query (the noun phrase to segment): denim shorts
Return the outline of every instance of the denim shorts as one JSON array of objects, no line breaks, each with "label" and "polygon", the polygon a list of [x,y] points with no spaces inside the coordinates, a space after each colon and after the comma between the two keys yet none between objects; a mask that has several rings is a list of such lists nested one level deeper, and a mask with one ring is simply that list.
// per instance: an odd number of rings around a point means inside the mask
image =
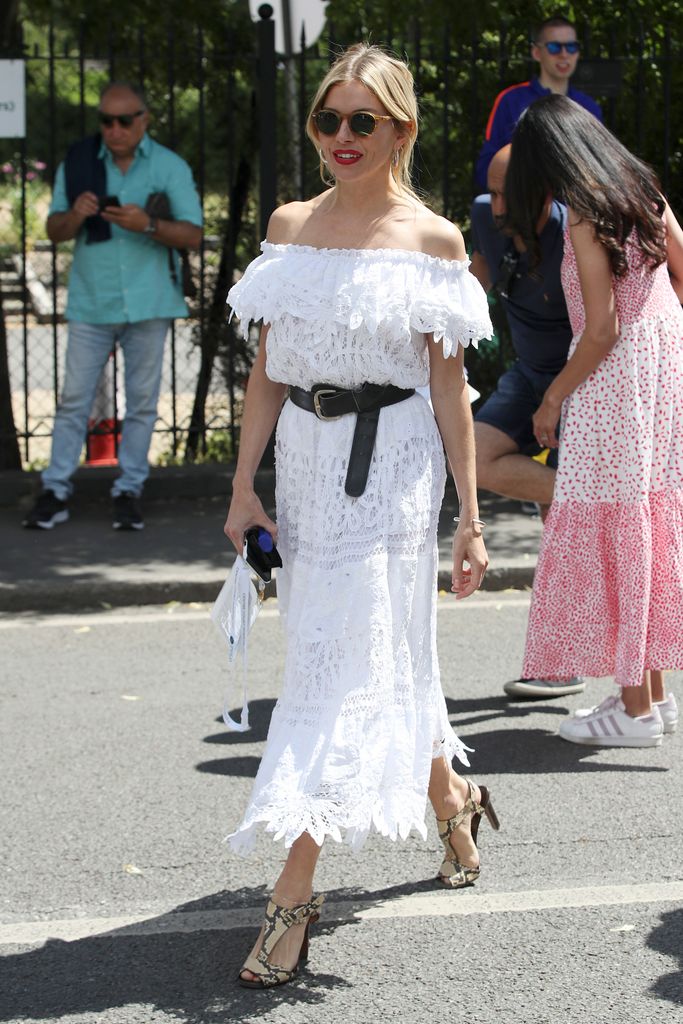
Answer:
[{"label": "denim shorts", "polygon": [[[531,369],[518,361],[498,379],[497,388],[479,409],[475,416],[477,422],[487,423],[505,434],[513,440],[521,452],[533,456],[542,450],[534,438],[531,419],[541,403],[546,390],[558,374],[554,373],[541,373]],[[553,468],[557,468],[557,450],[552,448],[546,464]]]}]

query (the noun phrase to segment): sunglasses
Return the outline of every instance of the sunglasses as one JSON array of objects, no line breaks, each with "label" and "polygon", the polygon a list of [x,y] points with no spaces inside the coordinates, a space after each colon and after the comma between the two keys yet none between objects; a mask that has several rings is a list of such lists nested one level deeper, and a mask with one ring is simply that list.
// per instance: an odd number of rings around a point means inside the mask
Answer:
[{"label": "sunglasses", "polygon": [[[350,129],[355,134],[361,136],[370,136],[375,130],[379,122],[386,121],[394,121],[390,115],[377,115],[367,111],[356,111],[347,118]],[[323,109],[313,115],[313,120],[319,132],[324,135],[331,136],[337,133],[343,120],[342,116],[333,110]]]},{"label": "sunglasses", "polygon": [[569,54],[574,55],[580,51],[580,43],[577,41],[562,42],[554,40],[546,42],[538,43],[537,45],[545,47],[550,55],[559,55],[563,49]]},{"label": "sunglasses", "polygon": [[106,127],[112,127],[116,121],[122,127],[127,128],[131,126],[136,118],[145,113],[142,109],[138,111],[130,114],[113,115],[102,112],[98,112],[99,123]]}]

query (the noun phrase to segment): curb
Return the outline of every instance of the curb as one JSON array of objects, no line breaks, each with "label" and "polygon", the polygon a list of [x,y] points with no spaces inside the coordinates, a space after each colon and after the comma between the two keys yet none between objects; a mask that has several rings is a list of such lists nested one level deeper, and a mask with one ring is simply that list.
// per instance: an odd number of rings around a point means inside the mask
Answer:
[{"label": "curb", "polygon": [[[180,466],[152,467],[145,485],[143,499],[145,503],[161,500],[219,496],[228,499],[235,465],[231,463],[188,464]],[[80,503],[108,501],[111,484],[119,474],[118,467],[102,467],[92,466],[79,468],[73,478],[74,490]],[[40,473],[32,471],[6,470],[0,472],[0,506],[15,506],[30,502],[40,490]],[[266,492],[273,487],[274,473],[273,468],[263,467],[256,474],[256,484]]]},{"label": "curb", "polygon": [[[16,612],[59,613],[100,610],[104,607],[121,607],[165,604],[171,601],[186,603],[194,602],[211,603],[215,600],[225,580],[224,574],[211,579],[173,581],[121,580],[69,581],[61,584],[25,581],[19,586],[0,586],[0,613]],[[501,567],[487,572],[482,590],[486,592],[498,592],[506,590],[529,591],[533,585],[533,567]],[[450,571],[440,570],[438,574],[437,590],[450,592]],[[266,587],[265,598],[276,597],[276,580]]]}]

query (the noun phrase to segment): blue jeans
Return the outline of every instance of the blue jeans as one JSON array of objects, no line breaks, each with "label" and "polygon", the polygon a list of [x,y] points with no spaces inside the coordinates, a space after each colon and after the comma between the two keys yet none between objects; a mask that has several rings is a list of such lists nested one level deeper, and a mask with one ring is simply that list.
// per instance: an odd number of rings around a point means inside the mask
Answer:
[{"label": "blue jeans", "polygon": [[107,324],[89,324],[71,321],[69,327],[65,371],[61,399],[55,418],[50,465],[42,475],[42,488],[52,490],[60,500],[66,500],[72,491],[71,478],[78,465],[86,434],[88,420],[95,396],[99,377],[116,342],[124,353],[126,411],[118,453],[120,475],[114,482],[111,493],[114,497],[126,491],[139,496],[149,473],[147,456],[156,419],[165,340],[170,322],[169,318],[157,318],[131,323]]}]

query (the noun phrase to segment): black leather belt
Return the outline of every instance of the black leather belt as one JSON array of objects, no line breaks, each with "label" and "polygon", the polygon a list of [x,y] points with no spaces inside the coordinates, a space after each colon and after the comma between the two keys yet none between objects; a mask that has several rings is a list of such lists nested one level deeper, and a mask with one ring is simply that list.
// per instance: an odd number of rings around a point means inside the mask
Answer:
[{"label": "black leather belt", "polygon": [[320,420],[334,420],[350,413],[356,413],[357,419],[351,449],[345,485],[345,492],[354,498],[362,495],[366,487],[376,436],[381,408],[395,404],[409,398],[415,393],[414,389],[403,389],[393,385],[378,385],[366,383],[356,390],[344,389],[325,384],[317,384],[309,391],[292,385],[289,390],[289,398],[296,406],[315,414]]}]

